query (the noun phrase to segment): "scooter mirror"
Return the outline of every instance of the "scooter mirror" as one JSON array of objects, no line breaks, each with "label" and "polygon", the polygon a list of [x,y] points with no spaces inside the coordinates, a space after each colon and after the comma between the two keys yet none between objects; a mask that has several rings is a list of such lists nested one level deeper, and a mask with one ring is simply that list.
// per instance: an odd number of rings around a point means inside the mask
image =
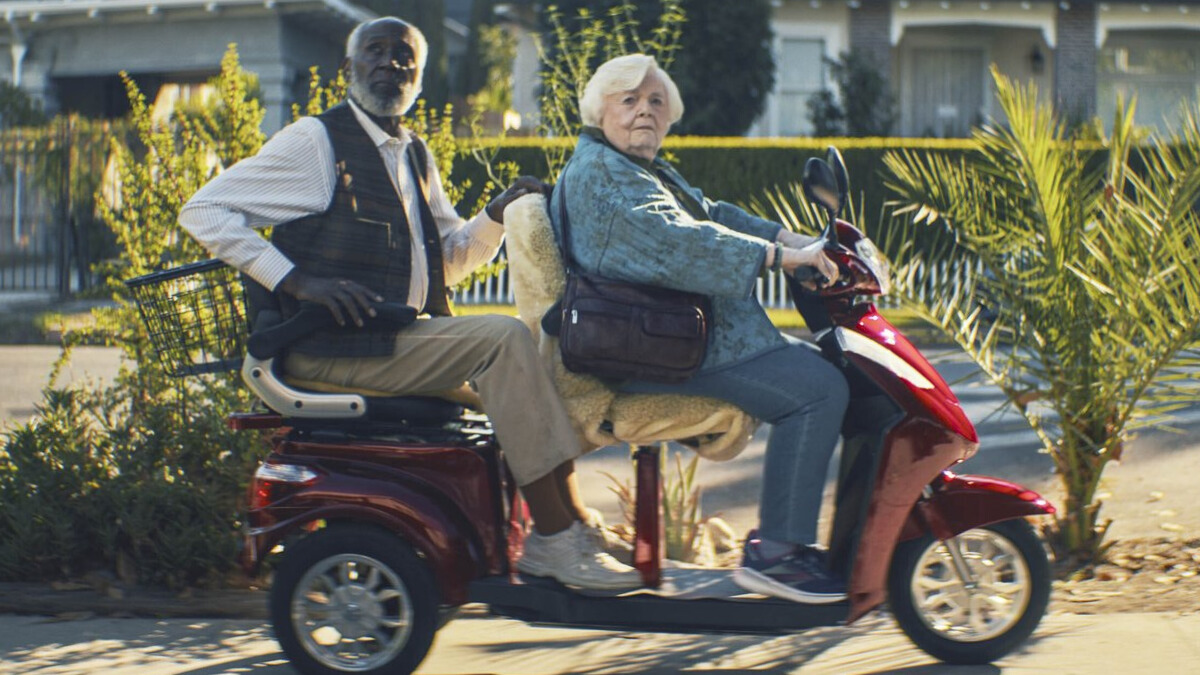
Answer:
[{"label": "scooter mirror", "polygon": [[810,158],[805,165],[802,181],[804,192],[809,201],[817,204],[824,208],[827,212],[829,222],[833,221],[840,208],[840,199],[838,191],[837,179],[834,172],[827,163],[818,158]]},{"label": "scooter mirror", "polygon": [[844,160],[839,150],[834,146],[829,146],[827,150],[826,162],[830,165],[835,176],[839,198],[840,206],[845,204],[849,193],[848,174]]}]

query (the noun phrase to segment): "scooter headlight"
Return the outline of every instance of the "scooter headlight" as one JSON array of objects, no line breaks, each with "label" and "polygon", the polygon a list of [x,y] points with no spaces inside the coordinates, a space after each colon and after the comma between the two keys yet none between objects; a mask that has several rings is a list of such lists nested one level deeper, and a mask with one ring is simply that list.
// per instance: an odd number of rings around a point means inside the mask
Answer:
[{"label": "scooter headlight", "polygon": [[880,288],[880,295],[886,295],[890,289],[890,265],[886,259],[869,239],[863,237],[855,245],[857,255],[868,268],[876,279]]}]

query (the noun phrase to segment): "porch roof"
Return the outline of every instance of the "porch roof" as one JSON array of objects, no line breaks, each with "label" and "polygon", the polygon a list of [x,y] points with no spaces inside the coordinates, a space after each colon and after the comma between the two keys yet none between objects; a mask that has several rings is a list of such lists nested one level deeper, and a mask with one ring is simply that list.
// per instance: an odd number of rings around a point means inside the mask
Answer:
[{"label": "porch roof", "polygon": [[329,22],[350,26],[377,17],[374,13],[344,0],[19,0],[14,2],[0,2],[0,14],[14,31],[52,26],[58,23],[76,23],[82,20],[100,21],[142,18],[172,13],[199,13],[218,14],[224,10],[250,10],[257,9],[310,18],[314,21]]}]

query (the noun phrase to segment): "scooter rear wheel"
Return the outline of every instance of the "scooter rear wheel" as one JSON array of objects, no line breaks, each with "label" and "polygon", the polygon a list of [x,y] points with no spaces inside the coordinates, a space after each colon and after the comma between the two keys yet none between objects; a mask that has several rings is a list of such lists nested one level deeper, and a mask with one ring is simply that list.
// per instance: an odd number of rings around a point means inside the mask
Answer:
[{"label": "scooter rear wheel", "polygon": [[1040,622],[1049,602],[1051,575],[1047,553],[1032,527],[1023,520],[1010,520],[963,532],[957,537],[970,577],[967,585],[959,578],[949,551],[944,543],[927,536],[901,543],[895,551],[889,579],[889,592],[891,607],[899,626],[917,646],[938,659],[952,664],[985,664],[1002,657],[1026,640]]},{"label": "scooter rear wheel", "polygon": [[429,569],[408,544],[385,530],[361,525],[334,525],[310,535],[286,549],[270,592],[270,613],[276,637],[294,667],[306,675],[411,673],[425,657],[440,624],[436,588]]}]

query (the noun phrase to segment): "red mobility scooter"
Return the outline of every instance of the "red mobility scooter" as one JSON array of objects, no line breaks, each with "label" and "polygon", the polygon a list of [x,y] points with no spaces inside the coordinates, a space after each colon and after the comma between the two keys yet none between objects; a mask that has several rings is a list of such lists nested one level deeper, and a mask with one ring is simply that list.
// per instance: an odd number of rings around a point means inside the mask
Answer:
[{"label": "red mobility scooter", "polygon": [[[332,320],[320,307],[271,326],[258,325],[246,343],[243,378],[264,404],[264,410],[230,415],[236,429],[274,429],[270,453],[252,478],[243,563],[253,573],[269,557],[278,556],[270,593],[270,615],[277,639],[294,666],[304,673],[410,673],[423,660],[438,629],[465,603],[485,603],[497,614],[543,623],[650,631],[782,633],[853,622],[887,601],[898,624],[919,648],[949,663],[978,664],[1001,658],[1028,638],[1047,609],[1051,582],[1047,553],[1027,518],[1055,512],[1040,495],[1004,480],[951,473],[950,468],[976,453],[979,438],[950,388],[913,345],[859,296],[881,295],[888,285],[886,264],[860,230],[837,218],[848,193],[845,166],[832,148],[827,161],[811,159],[803,178],[806,195],[827,212],[826,253],[840,266],[840,279],[813,292],[789,279],[793,299],[825,356],[842,370],[851,386],[828,554],[831,566],[848,580],[849,599],[833,605],[804,605],[744,593],[726,569],[664,570],[661,561],[659,461],[656,448],[636,448],[637,501],[634,558],[646,588],[624,593],[573,590],[551,580],[520,576],[514,566],[523,538],[520,502],[501,450],[485,418],[450,401],[421,397],[378,398],[357,393],[320,393],[289,386],[277,367],[288,342]],[[177,373],[199,373],[239,366],[244,322],[238,279],[218,261],[206,261],[129,281],[160,349],[188,362]],[[378,321],[407,321],[412,308],[380,305]],[[216,349],[204,346],[212,326],[224,326],[232,334]],[[197,331],[181,324],[191,321],[211,328]]]}]

